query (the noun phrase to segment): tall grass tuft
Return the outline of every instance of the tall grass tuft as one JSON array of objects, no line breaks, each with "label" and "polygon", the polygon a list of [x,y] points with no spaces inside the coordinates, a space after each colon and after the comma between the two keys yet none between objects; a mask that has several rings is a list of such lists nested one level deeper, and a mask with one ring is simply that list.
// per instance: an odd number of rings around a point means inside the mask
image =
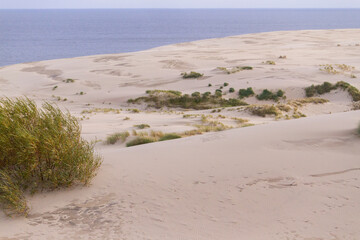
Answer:
[{"label": "tall grass tuft", "polygon": [[[0,170],[4,173],[5,171],[9,178],[3,177],[2,186],[12,186],[13,190],[19,192],[27,190],[33,193],[42,189],[53,190],[62,187],[68,187],[74,184],[88,184],[95,175],[101,164],[101,158],[94,154],[94,145],[82,139],[80,135],[81,130],[77,119],[68,113],[63,113],[59,108],[48,103],[43,103],[42,108],[38,108],[34,101],[26,98],[19,98],[13,99],[5,98],[0,100]],[[11,197],[8,192],[1,192],[1,198],[2,203],[16,211],[17,206],[22,206],[23,203],[19,194],[18,200],[16,204],[10,205],[6,203],[6,198]]]}]

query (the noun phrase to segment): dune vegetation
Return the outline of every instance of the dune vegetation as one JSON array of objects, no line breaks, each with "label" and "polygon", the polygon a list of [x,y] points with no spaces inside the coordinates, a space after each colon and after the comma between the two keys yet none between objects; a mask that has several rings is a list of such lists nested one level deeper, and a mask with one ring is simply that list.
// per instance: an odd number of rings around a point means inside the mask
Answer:
[{"label": "dune vegetation", "polygon": [[309,87],[305,88],[305,92],[307,97],[312,97],[316,95],[320,95],[331,92],[332,90],[341,89],[348,92],[352,98],[353,101],[360,101],[360,91],[355,87],[348,83],[343,81],[340,81],[335,84],[332,84],[328,82],[324,82],[323,84],[319,85],[312,85]]},{"label": "dune vegetation", "polygon": [[0,205],[4,210],[6,214],[11,215],[15,214],[26,215],[28,211],[24,194],[26,192],[33,193],[44,190],[53,190],[64,187],[68,187],[77,184],[88,184],[95,175],[102,162],[101,158],[94,153],[94,145],[82,139],[80,135],[80,127],[77,119],[67,112],[63,112],[56,106],[44,102],[41,108],[37,107],[36,102],[26,98],[7,99],[0,99],[0,191]]},{"label": "dune vegetation", "polygon": [[148,107],[153,107],[158,109],[164,107],[175,108],[194,109],[198,110],[205,109],[209,109],[221,107],[226,107],[243,106],[248,104],[238,99],[231,98],[227,99],[222,98],[222,91],[218,89],[212,95],[209,91],[202,94],[198,92],[194,92],[192,95],[187,94],[183,94],[177,91],[151,90],[145,91],[148,95],[146,96],[128,100],[128,103],[137,104],[146,103]]}]

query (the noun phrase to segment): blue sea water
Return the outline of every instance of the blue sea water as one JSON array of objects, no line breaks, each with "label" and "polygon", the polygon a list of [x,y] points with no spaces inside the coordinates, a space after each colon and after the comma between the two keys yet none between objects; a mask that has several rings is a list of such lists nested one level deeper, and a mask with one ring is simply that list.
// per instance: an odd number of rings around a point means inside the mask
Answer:
[{"label": "blue sea water", "polygon": [[269,10],[263,9],[147,9],[114,9],[98,10],[0,10],[0,66],[25,62],[99,54],[115,53],[137,51],[168,44],[204,39],[259,32],[285,30],[318,29],[360,28],[360,9],[273,9]]}]

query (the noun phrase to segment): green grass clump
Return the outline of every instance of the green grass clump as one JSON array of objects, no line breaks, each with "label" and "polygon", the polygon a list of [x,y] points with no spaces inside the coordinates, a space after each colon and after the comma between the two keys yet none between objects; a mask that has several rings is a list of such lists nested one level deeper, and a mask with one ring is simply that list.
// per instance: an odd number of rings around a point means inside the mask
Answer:
[{"label": "green grass clump", "polygon": [[235,89],[234,88],[230,88],[229,91],[231,93],[235,92]]},{"label": "green grass clump", "polygon": [[140,125],[135,125],[133,126],[139,129],[151,128],[150,127],[150,125],[146,124],[138,124]]},{"label": "green grass clump", "polygon": [[[34,101],[24,98],[20,98],[12,99],[6,98],[0,100],[0,171],[5,172],[11,180],[10,182],[3,177],[2,186],[7,186],[7,181],[10,185],[14,184],[13,189],[17,188],[21,191],[27,190],[32,193],[43,189],[52,190],[63,187],[68,187],[74,184],[88,184],[95,175],[101,163],[101,157],[94,155],[94,145],[82,139],[80,133],[80,127],[77,119],[67,112],[63,113],[59,108],[48,103],[43,103],[42,108],[38,108]],[[8,197],[6,192],[2,192],[1,200]],[[18,206],[23,205],[19,197]],[[1,203],[7,205],[6,200]]]},{"label": "green grass clump", "polygon": [[195,72],[191,71],[193,72],[188,73],[184,72],[186,73],[182,73],[182,77],[185,79],[190,78],[199,78],[203,76],[203,74]]},{"label": "green grass clump", "polygon": [[254,92],[252,88],[250,87],[246,89],[240,89],[239,92],[239,96],[241,99],[244,98],[249,97],[254,95]]},{"label": "green grass clump", "polygon": [[247,109],[251,114],[263,117],[266,117],[266,115],[273,115],[277,116],[281,115],[281,113],[277,107],[273,105],[258,105],[260,106],[254,105],[250,105]]},{"label": "green grass clump", "polygon": [[4,171],[0,170],[0,206],[4,211],[7,215],[11,216],[12,215],[27,215],[28,211],[28,209],[24,195],[18,184],[16,184],[8,174]]},{"label": "green grass clump", "polygon": [[128,142],[126,145],[128,147],[139,145],[155,142],[156,141],[152,139],[147,137],[137,137],[137,138],[133,140]]},{"label": "green grass clump", "polygon": [[319,95],[323,94],[328,93],[333,90],[340,88],[349,93],[353,100],[354,101],[360,101],[360,91],[355,87],[348,83],[343,81],[340,81],[335,84],[332,84],[328,82],[324,82],[323,84],[319,85],[313,85],[304,89],[307,97],[312,97],[315,95]]},{"label": "green grass clump", "polygon": [[285,92],[281,90],[279,90],[275,93],[272,92],[267,89],[264,89],[262,93],[256,96],[258,100],[271,100],[278,101],[280,97],[281,98],[285,96],[284,95]]},{"label": "green grass clump", "polygon": [[172,93],[166,92],[162,92],[148,93],[148,96],[142,97],[135,99],[129,99],[128,103],[138,104],[141,103],[146,103],[150,107],[160,108],[164,107],[168,107],[190,109],[197,109],[195,110],[208,109],[222,107],[228,107],[248,105],[246,103],[238,99],[222,99],[222,90],[216,89],[214,96],[210,92],[206,92],[202,94],[196,92],[190,95],[186,94],[177,95]]},{"label": "green grass clump", "polygon": [[122,141],[120,142],[124,142],[130,134],[126,131],[127,132],[116,133],[112,134],[107,137],[106,143],[109,144],[113,145],[114,144],[120,140]]},{"label": "green grass clump", "polygon": [[158,140],[161,141],[163,141],[175,139],[181,138],[182,137],[178,135],[173,133],[169,133],[171,134],[166,134]]},{"label": "green grass clump", "polygon": [[225,87],[229,85],[230,84],[226,82],[222,85]]},{"label": "green grass clump", "polygon": [[312,97],[316,95],[317,94],[321,95],[327,93],[328,93],[332,90],[336,89],[336,86],[328,82],[324,82],[323,84],[319,85],[312,85],[309,87],[305,88],[306,96],[308,97]]}]

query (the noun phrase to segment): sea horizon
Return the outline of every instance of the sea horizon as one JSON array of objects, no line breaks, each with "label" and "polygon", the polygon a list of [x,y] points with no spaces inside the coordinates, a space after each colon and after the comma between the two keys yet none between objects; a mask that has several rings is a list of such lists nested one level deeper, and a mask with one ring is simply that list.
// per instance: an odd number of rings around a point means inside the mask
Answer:
[{"label": "sea horizon", "polygon": [[135,52],[172,44],[207,39],[254,33],[278,31],[360,28],[360,9],[340,8],[300,8],[296,9],[286,8],[182,8],[129,8],[125,9],[89,8],[71,9],[1,9],[0,22],[0,67],[19,63],[104,54]]}]

